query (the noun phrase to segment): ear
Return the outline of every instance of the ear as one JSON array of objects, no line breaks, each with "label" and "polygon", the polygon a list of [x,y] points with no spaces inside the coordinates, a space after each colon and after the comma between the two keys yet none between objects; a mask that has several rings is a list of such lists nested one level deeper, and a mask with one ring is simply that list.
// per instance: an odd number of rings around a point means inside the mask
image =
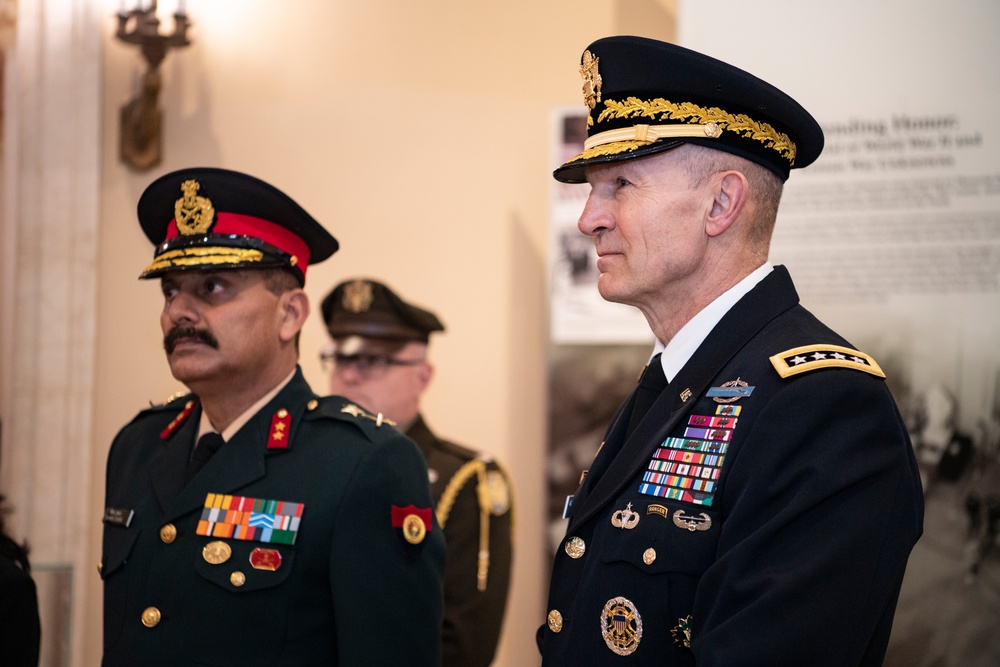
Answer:
[{"label": "ear", "polygon": [[420,367],[418,377],[419,384],[421,393],[426,390],[434,374],[434,366],[429,362],[425,361]]},{"label": "ear", "polygon": [[304,325],[310,312],[310,305],[306,293],[301,289],[293,289],[285,292],[280,296],[278,313],[280,320],[279,336],[283,342],[289,342],[294,340]]},{"label": "ear", "polygon": [[746,178],[740,171],[724,171],[713,176],[712,187],[713,200],[710,212],[706,221],[706,231],[709,236],[714,237],[719,236],[731,227],[738,219],[749,198],[749,184]]}]

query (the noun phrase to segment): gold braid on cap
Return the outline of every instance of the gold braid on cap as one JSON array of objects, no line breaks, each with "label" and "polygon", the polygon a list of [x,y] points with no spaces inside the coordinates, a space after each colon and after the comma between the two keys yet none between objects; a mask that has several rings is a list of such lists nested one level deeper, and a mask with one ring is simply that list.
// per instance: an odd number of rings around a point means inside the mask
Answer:
[{"label": "gold braid on cap", "polygon": [[[755,121],[744,114],[731,114],[716,107],[703,107],[693,103],[674,103],[664,99],[643,100],[631,96],[624,101],[604,100],[604,108],[597,118],[598,123],[611,119],[646,117],[662,120],[679,120],[689,123],[698,123],[700,127],[711,126],[735,132],[745,137],[755,140],[776,151],[794,166],[797,147],[787,134],[779,132],[769,124]],[[571,162],[598,156],[630,151],[649,144],[652,140],[618,140],[608,137],[612,144],[601,142],[597,145],[591,145]],[[601,133],[590,138],[591,141],[605,133]],[[694,133],[685,136],[706,136]]]}]

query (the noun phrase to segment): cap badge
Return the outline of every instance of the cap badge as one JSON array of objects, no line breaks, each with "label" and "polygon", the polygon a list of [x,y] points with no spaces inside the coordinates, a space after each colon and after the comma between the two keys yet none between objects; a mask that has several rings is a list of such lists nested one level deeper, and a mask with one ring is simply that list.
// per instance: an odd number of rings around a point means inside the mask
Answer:
[{"label": "cap badge", "polygon": [[602,78],[598,70],[599,58],[593,56],[589,50],[585,50],[579,72],[583,79],[583,88],[584,102],[589,109],[594,109],[601,98]]},{"label": "cap badge", "polygon": [[342,303],[345,310],[354,313],[366,312],[370,308],[373,299],[371,282],[359,280],[355,280],[345,286]]},{"label": "cap badge", "polygon": [[184,195],[175,202],[174,215],[178,230],[182,235],[194,235],[208,232],[214,222],[215,210],[211,200],[206,197],[196,196],[201,184],[190,178],[182,183],[181,188]]},{"label": "cap badge", "polygon": [[601,618],[601,625],[603,637],[608,647],[617,655],[624,656],[632,654],[637,648],[642,636],[642,622],[640,614],[634,604],[629,600],[623,597],[615,597],[608,601],[604,606]]}]

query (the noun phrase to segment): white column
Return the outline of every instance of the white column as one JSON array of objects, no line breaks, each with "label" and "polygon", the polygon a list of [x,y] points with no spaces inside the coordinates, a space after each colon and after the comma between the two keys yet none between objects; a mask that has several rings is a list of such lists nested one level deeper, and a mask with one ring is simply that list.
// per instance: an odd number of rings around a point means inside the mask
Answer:
[{"label": "white column", "polygon": [[[15,513],[9,519],[15,536],[29,538],[33,568],[39,581],[43,620],[43,663],[81,664],[85,576],[93,574],[94,560],[87,552],[87,532],[97,519],[87,515],[92,449],[91,435],[98,228],[98,180],[100,161],[100,48],[102,31],[111,28],[102,0],[19,0],[15,47],[8,53],[5,76],[2,241],[0,356],[0,415],[4,421],[0,485]],[[56,572],[70,585],[68,591],[52,585]],[[74,622],[63,625],[67,612]]]}]

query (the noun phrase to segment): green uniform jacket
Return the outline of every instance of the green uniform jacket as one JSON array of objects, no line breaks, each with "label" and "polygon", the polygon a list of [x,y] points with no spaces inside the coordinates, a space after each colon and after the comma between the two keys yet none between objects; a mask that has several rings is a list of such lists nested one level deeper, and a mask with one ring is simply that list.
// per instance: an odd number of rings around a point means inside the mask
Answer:
[{"label": "green uniform jacket", "polygon": [[[439,527],[426,512],[432,506],[424,461],[413,444],[393,429],[356,410],[342,397],[318,398],[298,371],[290,383],[219,450],[186,486],[183,478],[201,412],[193,395],[142,412],[114,439],[108,459],[102,564],[105,597],[104,666],[257,665],[306,667],[314,665],[439,665],[444,543]],[[255,539],[198,535],[208,494],[284,502],[281,507],[257,507]],[[274,530],[269,541],[263,527],[291,509],[293,520],[284,532]],[[221,513],[213,530],[224,532],[235,513]],[[422,507],[429,522],[412,521]]]},{"label": "green uniform jacket", "polygon": [[[506,602],[511,570],[513,513],[510,480],[495,462],[479,456],[475,451],[437,438],[420,416],[405,434],[418,444],[426,459],[431,478],[431,489],[439,522],[443,525],[447,552],[447,565],[444,584],[443,666],[448,667],[486,667],[494,659]],[[488,532],[488,562],[480,584],[479,559],[482,527]]]}]

